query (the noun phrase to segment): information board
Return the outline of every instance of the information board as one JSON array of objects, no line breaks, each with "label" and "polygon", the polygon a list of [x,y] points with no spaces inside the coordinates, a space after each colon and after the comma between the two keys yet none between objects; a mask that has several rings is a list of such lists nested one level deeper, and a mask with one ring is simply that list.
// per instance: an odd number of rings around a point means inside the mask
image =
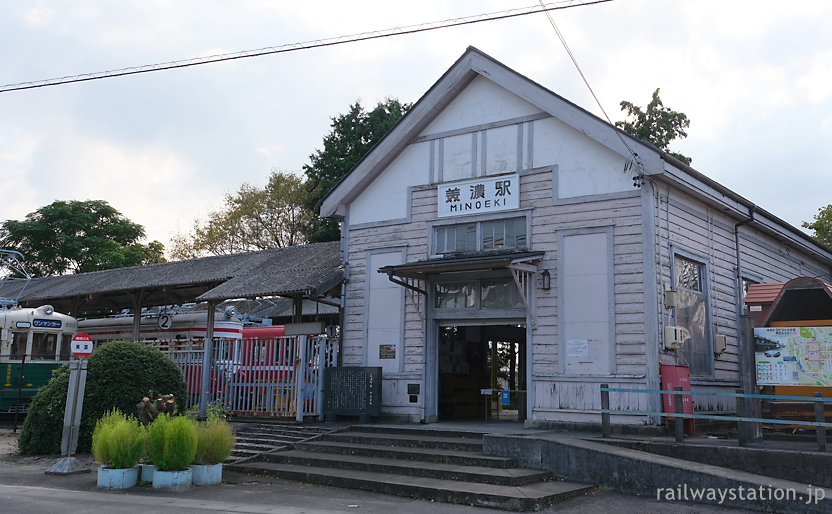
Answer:
[{"label": "information board", "polygon": [[754,329],[754,347],[757,381],[757,385],[818,386],[832,386],[832,327],[767,327]]}]

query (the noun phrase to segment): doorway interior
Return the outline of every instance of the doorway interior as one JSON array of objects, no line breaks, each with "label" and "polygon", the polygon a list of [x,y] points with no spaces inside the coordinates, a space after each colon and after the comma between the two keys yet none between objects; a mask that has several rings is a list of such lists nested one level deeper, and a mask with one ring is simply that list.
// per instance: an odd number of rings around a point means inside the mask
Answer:
[{"label": "doorway interior", "polygon": [[476,325],[444,324],[439,327],[439,388],[438,415],[440,420],[494,420],[523,421],[526,417],[526,328],[524,324],[488,325]]}]

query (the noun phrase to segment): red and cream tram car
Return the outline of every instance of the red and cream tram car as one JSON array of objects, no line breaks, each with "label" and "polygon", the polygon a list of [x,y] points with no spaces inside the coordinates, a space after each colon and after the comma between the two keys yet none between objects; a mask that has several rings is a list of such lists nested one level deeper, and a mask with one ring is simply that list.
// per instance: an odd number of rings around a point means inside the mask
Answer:
[{"label": "red and cream tram car", "polygon": [[[140,340],[146,342],[187,340],[194,341],[204,339],[207,326],[207,312],[190,312],[178,314],[161,314],[142,316],[140,326]],[[96,344],[114,340],[133,340],[133,315],[115,317],[96,319],[87,319],[78,321],[78,331],[87,333]],[[217,315],[214,326],[214,338],[240,340],[243,336],[243,323],[234,316]]]},{"label": "red and cream tram car", "polygon": [[[256,411],[264,408],[267,396],[269,405],[279,399],[284,403],[289,400],[283,398],[293,386],[297,351],[295,338],[286,337],[283,326],[245,326],[235,317],[218,312],[215,320],[210,394],[215,399],[222,398],[234,410]],[[182,369],[189,397],[187,404],[198,402],[202,373],[202,349],[206,331],[207,316],[204,312],[143,316],[141,321],[140,340],[146,344],[152,344],[170,356]],[[87,333],[96,345],[115,340],[133,340],[133,316],[120,316],[110,318],[82,320],[78,322],[78,331]],[[262,390],[278,390],[266,395]]]}]

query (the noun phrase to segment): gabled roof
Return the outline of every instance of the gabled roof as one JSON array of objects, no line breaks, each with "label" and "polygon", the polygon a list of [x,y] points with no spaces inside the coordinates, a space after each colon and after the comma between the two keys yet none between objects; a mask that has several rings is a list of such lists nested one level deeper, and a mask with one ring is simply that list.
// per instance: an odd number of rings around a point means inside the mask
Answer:
[{"label": "gabled roof", "polygon": [[324,198],[321,205],[321,216],[341,220],[346,212],[346,206],[362,192],[476,77],[482,76],[627,159],[632,159],[631,149],[638,157],[644,174],[669,183],[693,195],[737,220],[753,219],[752,223],[762,231],[816,257],[832,266],[832,249],[821,244],[799,229],[768,212],[731,190],[647,142],[640,141],[600,118],[504,65],[476,48],[470,47],[385,136]]},{"label": "gabled roof", "polygon": [[[252,298],[262,296],[292,296],[324,293],[339,283],[343,276],[340,267],[340,243],[328,242],[238,254],[226,255],[69,275],[54,276],[32,279],[20,298],[20,304],[27,305],[51,304],[60,312],[70,312],[75,307],[93,309],[131,308],[134,296],[140,291],[144,298],[143,306],[238,298]],[[16,292],[9,289],[19,285],[11,284],[0,289],[0,296],[14,296]]]},{"label": "gabled roof", "polygon": [[775,283],[750,284],[744,300],[746,304],[750,305],[755,304],[768,304],[773,303],[782,290],[786,283],[787,282],[779,282]]},{"label": "gabled roof", "polygon": [[474,47],[470,47],[436,83],[418,100],[411,109],[385,136],[336,186],[323,200],[321,208],[321,217],[343,218],[344,207],[362,191],[478,76],[483,76],[526,101],[614,151],[627,158],[631,158],[630,152],[622,141],[622,137],[638,155],[644,165],[646,173],[660,173],[664,169],[660,157],[661,152],[653,146],[633,138],[605,121],[502,64]]},{"label": "gabled roof", "polygon": [[772,322],[818,320],[827,320],[832,319],[832,285],[824,281],[811,277],[798,277],[787,282],[750,285],[745,300],[746,305],[763,305],[762,315],[758,318],[759,326],[768,326]]}]

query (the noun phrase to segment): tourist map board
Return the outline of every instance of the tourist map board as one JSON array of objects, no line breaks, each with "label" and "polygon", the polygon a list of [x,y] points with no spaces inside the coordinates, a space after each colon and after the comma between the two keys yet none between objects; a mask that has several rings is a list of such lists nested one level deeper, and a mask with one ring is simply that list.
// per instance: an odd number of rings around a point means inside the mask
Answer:
[{"label": "tourist map board", "polygon": [[754,344],[757,385],[832,386],[832,327],[788,327],[754,328]]}]

